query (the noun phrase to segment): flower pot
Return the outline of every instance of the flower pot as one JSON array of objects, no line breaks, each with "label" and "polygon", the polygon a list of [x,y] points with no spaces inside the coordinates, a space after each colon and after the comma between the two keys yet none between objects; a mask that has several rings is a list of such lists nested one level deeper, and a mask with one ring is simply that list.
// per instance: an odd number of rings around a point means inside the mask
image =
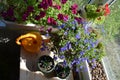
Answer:
[{"label": "flower pot", "polygon": [[47,55],[44,55],[39,58],[38,67],[40,71],[46,74],[52,72],[54,68],[54,65],[55,67],[54,61],[51,57]]},{"label": "flower pot", "polygon": [[[104,63],[103,59],[101,60],[101,62],[99,62],[99,63],[101,63],[101,65],[100,64],[96,64],[96,67],[95,68],[91,68],[90,64],[88,64],[88,62],[86,61],[84,62],[84,66],[83,67],[82,70],[79,71],[79,75],[82,78],[82,80],[95,80],[99,78],[100,80],[109,80],[108,73],[107,73]],[[101,67],[101,70],[97,70],[97,69],[100,69],[99,67]],[[80,71],[82,72],[81,74]],[[98,63],[98,62],[97,62]],[[99,73],[100,72],[100,73]],[[101,76],[100,75],[101,75]],[[102,77],[103,76],[103,77]],[[94,78],[94,79],[93,79]]]},{"label": "flower pot", "polygon": [[70,73],[70,69],[68,65],[66,65],[62,62],[60,62],[56,65],[55,70],[56,76],[62,79],[63,79],[67,78]]}]

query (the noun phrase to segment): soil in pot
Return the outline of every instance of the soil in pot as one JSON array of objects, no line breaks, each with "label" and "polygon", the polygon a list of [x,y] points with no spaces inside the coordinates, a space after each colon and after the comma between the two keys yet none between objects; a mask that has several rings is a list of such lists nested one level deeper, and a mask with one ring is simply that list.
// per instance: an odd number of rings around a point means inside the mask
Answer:
[{"label": "soil in pot", "polygon": [[55,70],[56,76],[62,79],[64,79],[70,74],[70,70],[69,66],[64,64],[63,62],[60,62],[56,65]]},{"label": "soil in pot", "polygon": [[[92,76],[92,80],[107,80],[107,77],[102,64],[100,61],[93,61],[95,62],[91,62],[89,63],[90,69]],[[95,65],[95,66],[94,67],[94,65]]]},{"label": "soil in pot", "polygon": [[40,71],[47,74],[48,73],[52,72],[54,68],[55,64],[54,65],[54,61],[50,56],[46,55],[44,55],[39,58],[38,67]]}]

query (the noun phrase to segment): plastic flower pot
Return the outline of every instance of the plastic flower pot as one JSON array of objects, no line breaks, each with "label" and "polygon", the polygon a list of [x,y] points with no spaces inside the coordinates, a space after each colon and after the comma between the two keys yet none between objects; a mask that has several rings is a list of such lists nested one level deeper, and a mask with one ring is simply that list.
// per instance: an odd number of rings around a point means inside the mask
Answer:
[{"label": "plastic flower pot", "polygon": [[[92,80],[93,76],[92,78],[93,73],[92,75],[90,67],[87,61],[85,61],[83,65],[83,66],[82,70],[80,70],[79,71],[79,76],[81,79],[82,80]],[[104,67],[102,67],[103,69],[102,75],[104,73],[106,77],[107,78],[103,80],[109,80],[108,74],[106,68],[105,64],[103,59],[102,58],[101,63],[103,65],[100,65]],[[80,73],[80,71],[81,71],[83,72],[81,73]],[[96,80],[95,77],[94,79]],[[98,72],[98,71],[97,70],[97,72]],[[101,78],[100,77],[100,79],[101,79]]]},{"label": "plastic flower pot", "polygon": [[38,67],[40,71],[46,74],[52,72],[54,69],[54,65],[55,67],[54,61],[51,57],[47,55],[44,55],[39,58]]},{"label": "plastic flower pot", "polygon": [[55,70],[56,76],[62,79],[68,78],[67,77],[70,73],[70,69],[68,65],[66,65],[62,62],[60,62],[56,65]]}]

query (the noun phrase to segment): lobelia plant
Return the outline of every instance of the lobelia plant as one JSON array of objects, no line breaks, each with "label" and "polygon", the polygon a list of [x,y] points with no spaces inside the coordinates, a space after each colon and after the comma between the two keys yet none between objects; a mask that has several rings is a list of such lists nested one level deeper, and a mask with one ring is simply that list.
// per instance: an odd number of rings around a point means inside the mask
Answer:
[{"label": "lobelia plant", "polygon": [[45,26],[51,25],[55,25],[53,26],[60,25],[65,22],[69,20],[67,19],[74,19],[74,17],[80,16],[77,14],[77,10],[78,6],[77,4],[72,4],[72,1],[70,0],[18,0],[20,1],[16,0],[3,0],[5,1],[1,1],[1,5],[4,9],[0,11],[0,16],[4,17],[3,18],[3,19],[16,22],[19,23],[23,23],[21,24],[25,23],[23,24],[31,23],[42,26],[47,27]]},{"label": "lobelia plant", "polygon": [[[100,36],[99,32],[98,32],[91,27],[92,26],[87,25],[87,22],[84,22],[82,19],[79,25],[76,20],[73,21],[69,21],[61,26],[59,26],[59,30],[60,29],[58,33],[57,34],[57,39],[58,37],[57,42],[52,42],[54,43],[54,49],[53,49],[55,54],[54,57],[56,61],[57,59],[58,58],[63,59],[66,64],[70,64],[69,65],[71,69],[75,63],[77,66],[77,70],[83,66],[83,62],[87,60],[88,61],[96,60],[100,60],[105,54],[104,53],[104,48],[103,43],[99,41]],[[55,41],[56,38],[54,38],[53,37],[53,41]]]}]

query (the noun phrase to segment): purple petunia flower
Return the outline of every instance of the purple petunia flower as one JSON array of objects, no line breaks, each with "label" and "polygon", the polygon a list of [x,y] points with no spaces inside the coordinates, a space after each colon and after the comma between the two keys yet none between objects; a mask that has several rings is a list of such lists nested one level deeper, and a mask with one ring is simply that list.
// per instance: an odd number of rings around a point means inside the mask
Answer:
[{"label": "purple petunia flower", "polygon": [[53,1],[51,0],[46,0],[46,4],[47,2],[49,6],[52,6],[53,5]]},{"label": "purple petunia flower", "polygon": [[32,6],[28,6],[27,9],[28,14],[29,13],[34,11],[34,7]]},{"label": "purple petunia flower", "polygon": [[28,13],[24,13],[26,14],[23,14],[22,18],[24,21],[28,19],[27,18],[29,14]]},{"label": "purple petunia flower", "polygon": [[14,14],[13,8],[9,8],[7,11],[7,15],[9,16],[13,16]]},{"label": "purple petunia flower", "polygon": [[39,15],[40,15],[40,18],[42,18],[47,14],[43,11],[41,11]]},{"label": "purple petunia flower", "polygon": [[58,19],[61,20],[65,19],[64,18],[64,15],[59,13],[58,15]]},{"label": "purple petunia flower", "polygon": [[83,23],[83,19],[78,17],[73,18],[78,22],[78,24],[82,23],[81,24]]},{"label": "purple petunia flower", "polygon": [[36,21],[40,20],[40,15],[36,15],[35,18],[35,20],[38,20]]},{"label": "purple petunia flower", "polygon": [[50,27],[46,30],[50,33],[52,30],[52,28]]},{"label": "purple petunia flower", "polygon": [[38,8],[41,8],[46,9],[50,6],[49,5],[47,2],[46,4],[46,0],[43,0],[38,6]]},{"label": "purple petunia flower", "polygon": [[61,3],[64,4],[68,1],[66,0],[61,0]]}]

